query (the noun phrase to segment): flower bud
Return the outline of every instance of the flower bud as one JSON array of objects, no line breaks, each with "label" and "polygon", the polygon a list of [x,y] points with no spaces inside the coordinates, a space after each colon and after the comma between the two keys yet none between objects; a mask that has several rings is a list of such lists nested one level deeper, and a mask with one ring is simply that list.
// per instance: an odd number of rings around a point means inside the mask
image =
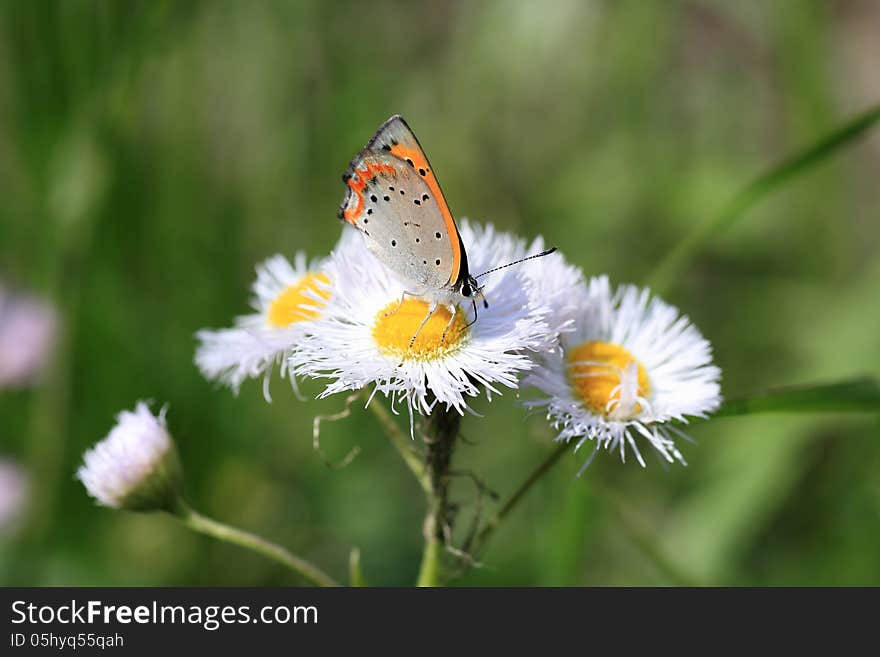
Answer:
[{"label": "flower bud", "polygon": [[117,423],[107,436],[84,454],[83,465],[77,470],[77,476],[92,497],[101,505],[113,508],[141,511],[163,510],[172,511],[178,505],[182,488],[182,469],[176,447],[166,428],[164,407],[155,417],[145,402],[138,402],[134,411],[123,411],[117,417]]}]

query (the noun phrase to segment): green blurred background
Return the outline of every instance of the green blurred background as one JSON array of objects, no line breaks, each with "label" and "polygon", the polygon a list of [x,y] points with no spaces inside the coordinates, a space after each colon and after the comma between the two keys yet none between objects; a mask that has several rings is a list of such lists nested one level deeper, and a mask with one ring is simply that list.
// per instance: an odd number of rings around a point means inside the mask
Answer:
[{"label": "green blurred background", "polygon": [[[272,405],[264,402],[258,381],[245,386],[239,397],[202,379],[192,363],[196,329],[226,326],[246,309],[255,263],[276,252],[326,254],[341,232],[334,212],[344,191],[339,177],[351,157],[390,113],[403,113],[426,146],[454,212],[530,237],[542,234],[589,274],[608,273],[615,282],[644,282],[664,255],[755,175],[880,99],[880,3],[870,0],[763,2],[684,1],[276,2],[4,2],[0,6],[0,279],[56,300],[63,315],[63,334],[44,384],[25,390],[0,391],[0,455],[22,462],[32,478],[32,495],[21,523],[0,536],[0,583],[35,585],[295,585],[301,580],[258,557],[189,533],[164,516],[127,514],[96,508],[73,476],[83,450],[107,433],[117,412],[143,397],[170,403],[169,421],[184,456],[188,496],[197,509],[277,540],[344,579],[349,548],[358,545],[369,583],[404,585],[414,582],[421,550],[422,495],[368,412],[325,427],[322,445],[336,459],[358,444],[363,453],[346,469],[329,471],[311,446],[312,417],[341,409],[343,399],[298,402],[276,375]],[[497,533],[482,567],[456,581],[466,585],[648,585],[690,582],[731,585],[880,584],[880,424],[875,416],[820,416],[723,419],[692,430],[700,445],[683,445],[689,467],[637,466],[606,455],[577,480],[583,455],[566,457]],[[714,241],[668,294],[713,342],[728,398],[771,386],[880,373],[880,130],[785,187]],[[525,418],[512,391],[465,420],[456,467],[475,471],[503,495],[551,450],[552,431],[541,417]],[[455,484],[455,499],[469,505],[476,496],[466,479]]]}]

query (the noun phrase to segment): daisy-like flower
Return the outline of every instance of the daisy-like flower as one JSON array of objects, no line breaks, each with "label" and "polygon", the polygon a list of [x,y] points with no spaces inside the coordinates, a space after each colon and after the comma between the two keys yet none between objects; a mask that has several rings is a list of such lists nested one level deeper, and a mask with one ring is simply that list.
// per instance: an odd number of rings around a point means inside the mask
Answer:
[{"label": "daisy-like flower", "polygon": [[142,511],[155,510],[172,510],[179,501],[182,487],[182,470],[176,447],[166,427],[164,407],[155,417],[145,402],[138,402],[134,411],[123,411],[117,417],[117,423],[107,436],[84,454],[83,463],[76,475],[91,496],[101,505],[113,508]]},{"label": "daisy-like flower", "polygon": [[[437,403],[463,414],[468,407],[466,400],[484,389],[489,397],[499,393],[499,386],[516,388],[518,373],[531,368],[533,352],[549,348],[555,339],[545,318],[550,308],[534,296],[534,281],[526,275],[525,266],[507,268],[486,277],[483,291],[490,307],[477,306],[478,319],[473,323],[474,309],[469,299],[460,301],[454,314],[442,304],[418,331],[431,306],[429,300],[403,295],[404,285],[391,271],[380,263],[359,239],[332,256],[326,270],[334,285],[334,294],[290,361],[298,374],[333,379],[321,396],[373,386],[373,395],[379,391],[392,399],[392,408],[398,399],[406,402],[412,419],[413,411],[429,414]],[[494,230],[492,226],[481,228],[464,221],[459,230],[467,248],[470,270],[479,273],[515,260],[525,254],[526,242]]]},{"label": "daisy-like flower", "polygon": [[[255,312],[236,318],[234,329],[202,330],[197,333],[199,344],[195,357],[195,362],[204,376],[230,386],[236,394],[245,379],[263,376],[265,398],[270,401],[268,385],[272,367],[278,363],[282,377],[287,375],[287,357],[300,341],[309,324],[319,317],[332,292],[329,279],[324,269],[325,260],[308,261],[302,252],[296,254],[293,264],[281,255],[276,255],[257,266],[257,278],[252,288],[253,293],[252,306]],[[338,248],[343,248],[351,236],[344,236]],[[296,379],[291,375],[290,380],[296,392]]]},{"label": "daisy-like flower", "polygon": [[[522,268],[523,274],[530,280],[529,295],[551,309],[547,319],[550,329],[550,333],[554,338],[573,329],[579,306],[577,295],[572,292],[584,286],[584,276],[581,269],[568,263],[561,252],[557,251],[547,256],[523,263]],[[543,238],[538,237],[516,257],[521,258],[525,254],[542,253],[546,248]],[[552,351],[558,348],[558,343],[555,339],[548,342],[548,350]]]},{"label": "daisy-like flower", "polygon": [[685,461],[673,441],[674,436],[687,437],[669,421],[686,422],[686,416],[703,417],[717,409],[721,401],[719,381],[721,372],[712,362],[710,344],[676,308],[634,286],[623,286],[613,293],[607,277],[601,276],[571,291],[578,301],[573,329],[560,335],[559,349],[542,355],[542,366],[529,373],[523,383],[537,388],[549,397],[525,402],[528,407],[545,409],[549,418],[560,431],[557,441],[576,441],[576,450],[589,441],[595,441],[595,448],[583,468],[588,466],[599,449],[619,450],[622,460],[629,445],[642,467],[645,463],[637,445],[637,439],[645,439],[667,461]]}]

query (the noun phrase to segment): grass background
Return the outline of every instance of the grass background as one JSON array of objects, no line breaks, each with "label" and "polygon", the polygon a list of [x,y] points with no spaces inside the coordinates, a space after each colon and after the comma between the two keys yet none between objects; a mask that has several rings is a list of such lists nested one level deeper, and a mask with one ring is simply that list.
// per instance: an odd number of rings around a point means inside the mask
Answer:
[{"label": "grass background", "polygon": [[[326,254],[340,234],[335,211],[344,190],[338,176],[380,122],[395,111],[406,116],[429,153],[454,212],[530,237],[541,233],[590,275],[606,272],[617,282],[645,282],[660,259],[758,173],[880,99],[880,4],[869,0],[792,1],[452,2],[3,2],[0,10],[0,277],[55,299],[64,314],[64,334],[46,382],[32,390],[0,391],[0,454],[23,462],[32,476],[32,498],[22,525],[0,536],[0,581],[9,584],[100,585],[296,584],[299,580],[266,560],[189,533],[164,517],[97,510],[73,477],[82,451],[108,432],[115,413],[143,397],[171,403],[169,418],[185,462],[187,494],[198,509],[286,544],[343,579],[349,547],[358,546],[369,583],[405,585],[414,581],[421,548],[421,494],[368,413],[325,427],[323,447],[338,458],[356,444],[364,451],[349,468],[330,472],[311,448],[312,416],[341,409],[342,399],[298,402],[276,376],[271,406],[263,401],[259,383],[247,384],[239,397],[202,380],[192,363],[197,328],[225,326],[245,310],[255,263],[276,252]],[[700,445],[683,447],[690,467],[647,467],[600,457],[583,478],[573,478],[582,456],[569,457],[537,487],[496,536],[482,567],[457,581],[467,585],[645,585],[690,582],[733,585],[880,584],[880,422],[875,415],[728,418],[693,429]],[[719,234],[667,294],[713,342],[728,398],[775,385],[880,373],[880,131],[876,131],[763,202],[732,230]],[[456,461],[505,494],[549,451],[553,434],[541,417],[524,418],[513,393],[476,406],[486,419],[466,418]],[[476,493],[465,479],[455,485],[455,498],[471,504]]]}]

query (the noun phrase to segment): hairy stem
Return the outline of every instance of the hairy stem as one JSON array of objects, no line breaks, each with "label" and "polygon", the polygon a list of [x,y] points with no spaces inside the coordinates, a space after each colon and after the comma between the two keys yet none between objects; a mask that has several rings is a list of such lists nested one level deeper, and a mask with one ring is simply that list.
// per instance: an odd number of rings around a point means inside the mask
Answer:
[{"label": "hairy stem", "polygon": [[442,558],[447,537],[451,530],[452,520],[448,499],[451,460],[460,425],[461,417],[455,411],[443,409],[438,406],[425,421],[426,460],[425,465],[429,487],[428,494],[428,506],[423,526],[424,548],[417,584],[424,587],[441,585],[443,579]]},{"label": "hairy stem", "polygon": [[281,564],[319,587],[336,587],[341,585],[312,563],[295,555],[286,549],[256,535],[234,527],[229,526],[201,515],[182,500],[172,512],[183,524],[194,531],[228,543],[249,549]]}]

